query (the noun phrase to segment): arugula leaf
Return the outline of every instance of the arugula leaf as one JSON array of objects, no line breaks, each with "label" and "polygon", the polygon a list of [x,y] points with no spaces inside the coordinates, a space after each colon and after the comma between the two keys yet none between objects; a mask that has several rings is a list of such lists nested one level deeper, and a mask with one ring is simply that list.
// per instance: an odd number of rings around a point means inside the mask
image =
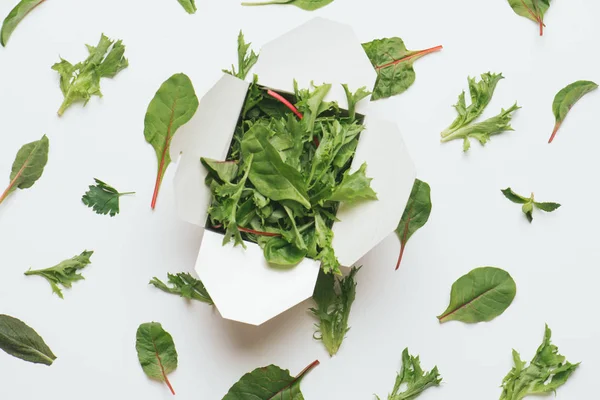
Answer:
[{"label": "arugula leaf", "polygon": [[[413,400],[428,388],[441,385],[442,379],[439,374],[437,366],[433,368],[430,372],[423,371],[421,367],[419,357],[415,357],[409,354],[408,347],[402,352],[402,369],[397,375],[392,393],[388,395],[388,400]],[[380,399],[377,395],[376,397],[378,400]]]},{"label": "arugula leaf", "polygon": [[53,293],[55,293],[62,299],[64,299],[62,291],[58,285],[60,285],[64,288],[71,288],[72,283],[85,279],[81,274],[77,273],[77,271],[81,270],[91,263],[90,258],[94,252],[85,250],[79,255],[73,257],[73,258],[65,260],[53,267],[40,270],[29,270],[24,274],[27,276],[37,275],[46,279],[49,283],[52,289]]},{"label": "arugula leaf", "polygon": [[85,106],[90,99],[92,95],[103,97],[100,88],[100,82],[101,78],[112,78],[119,72],[128,67],[128,61],[124,56],[125,48],[121,40],[114,42],[102,34],[99,42],[96,47],[87,45],[89,55],[85,61],[73,65],[67,61],[61,58],[61,61],[53,65],[52,69],[58,72],[60,76],[60,87],[64,97],[64,101],[58,111],[58,115],[62,116],[66,109],[76,102],[83,102]]},{"label": "arugula leaf", "polygon": [[362,200],[377,200],[377,195],[370,185],[372,178],[368,178],[366,175],[366,169],[367,165],[365,161],[357,171],[351,174],[347,170],[344,174],[342,182],[338,185],[328,200],[350,203],[356,202]]},{"label": "arugula leaf", "polygon": [[20,22],[35,8],[39,5],[45,1],[43,0],[21,0],[11,11],[7,16],[4,21],[2,27],[0,31],[0,44],[5,47],[12,33]]},{"label": "arugula leaf", "polygon": [[[237,77],[241,79],[245,79],[247,75],[251,68],[255,65],[258,60],[259,55],[250,49],[251,43],[246,43],[244,37],[243,32],[240,30],[238,37],[238,72],[233,64],[231,70],[222,70],[223,72]],[[248,53],[249,49],[251,53]]]},{"label": "arugula leaf", "polygon": [[401,247],[400,252],[396,266],[396,270],[399,269],[403,256],[406,244],[413,234],[427,223],[432,209],[430,190],[429,184],[416,178],[408,201],[398,226],[395,231],[400,239]]},{"label": "arugula leaf", "polygon": [[342,84],[346,95],[348,106],[348,112],[350,120],[353,121],[356,119],[356,111],[355,111],[357,103],[368,96],[372,94],[372,92],[368,91],[366,87],[360,87],[355,93],[351,92],[347,84]]},{"label": "arugula leaf", "polygon": [[521,108],[515,103],[513,106],[506,110],[502,109],[500,114],[478,123],[471,124],[457,130],[441,139],[442,142],[447,142],[458,139],[463,139],[463,151],[468,151],[470,147],[470,139],[475,139],[480,142],[481,145],[485,145],[490,139],[492,135],[496,135],[507,131],[511,131],[515,130],[511,127],[510,123],[512,119],[512,113]]},{"label": "arugula leaf", "polygon": [[50,366],[57,357],[53,353],[44,341],[42,337],[33,329],[18,319],[4,314],[0,315],[0,348],[10,355],[28,362]]},{"label": "arugula leaf", "polygon": [[585,95],[597,89],[599,87],[596,83],[589,81],[577,81],[567,86],[558,92],[553,101],[553,111],[556,121],[554,129],[548,143],[552,143],[555,136],[572,107]]},{"label": "arugula leaf", "polygon": [[416,74],[413,67],[414,62],[425,55],[441,50],[443,46],[438,46],[424,50],[414,51],[407,50],[402,38],[396,37],[373,40],[362,45],[377,73],[377,78],[371,99],[372,101],[400,94],[407,90],[414,82],[416,78]]},{"label": "arugula leaf", "polygon": [[316,10],[325,6],[333,2],[335,0],[269,0],[271,1],[257,2],[242,2],[242,6],[253,6],[272,5],[276,4],[283,5],[293,5],[298,7],[304,10],[311,11]]},{"label": "arugula leaf", "polygon": [[178,0],[178,1],[185,10],[187,12],[190,14],[194,14],[197,10],[197,8],[195,4],[195,0]]},{"label": "arugula leaf", "polygon": [[522,209],[527,218],[530,223],[533,221],[533,211],[534,207],[543,211],[548,212],[552,212],[562,206],[558,203],[546,202],[536,202],[533,192],[529,198],[524,197],[515,193],[511,188],[507,188],[501,191],[506,198],[514,203],[519,204],[523,204]]},{"label": "arugula leaf", "polygon": [[162,84],[149,104],[144,121],[144,134],[146,141],[152,145],[157,155],[158,169],[154,192],[150,208],[155,208],[158,195],[164,174],[171,161],[169,150],[170,144],[178,129],[192,118],[198,107],[199,102],[190,79],[187,75],[181,73],[173,75]]},{"label": "arugula leaf", "polygon": [[564,356],[558,354],[558,349],[555,345],[551,344],[551,329],[546,324],[544,339],[542,343],[537,350],[536,355],[528,366],[521,359],[519,353],[513,350],[513,359],[515,365],[503,380],[502,385],[503,390],[499,400],[520,400],[530,395],[535,395],[555,393],[558,388],[565,384],[578,367],[580,363],[574,364],[569,363]]},{"label": "arugula leaf", "polygon": [[308,372],[320,363],[316,360],[299,373],[296,377],[292,377],[288,370],[284,370],[277,366],[271,365],[265,367],[257,368],[241,377],[239,381],[232,386],[222,400],[267,400],[286,399],[303,400],[304,398],[300,388],[301,381]]},{"label": "arugula leaf", "polygon": [[124,195],[128,195],[135,194],[135,192],[128,192],[120,193],[115,189],[97,178],[93,178],[97,185],[90,185],[88,190],[82,197],[82,202],[87,206],[93,209],[98,214],[105,215],[109,214],[112,217],[119,213],[119,198]]},{"label": "arugula leaf", "polygon": [[515,13],[521,16],[529,19],[539,24],[540,36],[543,36],[544,29],[545,25],[544,20],[545,13],[549,10],[551,0],[508,0],[509,5],[510,5]]},{"label": "arugula leaf", "polygon": [[0,197],[0,204],[13,192],[17,189],[26,189],[32,187],[37,180],[41,177],[48,158],[49,144],[49,140],[45,134],[40,140],[23,145],[19,150],[13,163],[10,176],[10,183]]},{"label": "arugula leaf", "polygon": [[317,330],[314,337],[318,340],[321,340],[331,356],[336,355],[346,335],[349,330],[348,323],[351,307],[355,299],[356,291],[356,287],[355,276],[360,268],[353,267],[349,275],[341,279],[336,279],[333,274],[327,274],[323,271],[320,271],[313,297],[317,307],[309,310],[320,320],[316,326]]},{"label": "arugula leaf", "polygon": [[212,305],[214,304],[203,283],[199,280],[194,278],[188,273],[182,273],[172,274],[168,273],[168,284],[163,283],[162,281],[155,277],[148,283],[167,293],[178,295],[187,299],[200,301]]},{"label": "arugula leaf", "polygon": [[442,323],[453,320],[457,320],[465,323],[488,322],[500,315],[509,307],[516,295],[516,285],[511,275],[502,269],[491,267],[484,267],[474,269],[457,280],[452,286],[450,303],[446,310],[437,318]]},{"label": "arugula leaf", "polygon": [[162,324],[155,322],[144,323],[139,326],[136,335],[136,347],[138,358],[144,372],[149,378],[166,383],[172,394],[175,395],[174,390],[167,376],[177,368],[178,362],[178,356],[172,336],[162,328]]}]

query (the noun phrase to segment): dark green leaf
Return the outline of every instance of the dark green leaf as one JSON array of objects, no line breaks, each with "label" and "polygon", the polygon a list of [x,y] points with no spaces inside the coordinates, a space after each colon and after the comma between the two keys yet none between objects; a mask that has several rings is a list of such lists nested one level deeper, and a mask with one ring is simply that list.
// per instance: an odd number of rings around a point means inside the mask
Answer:
[{"label": "dark green leaf", "polygon": [[549,202],[534,202],[535,207],[541,210],[546,212],[550,212],[554,211],[560,207],[561,207],[561,205],[557,203]]},{"label": "dark green leaf", "polygon": [[425,55],[442,49],[442,45],[425,50],[415,51],[409,51],[400,37],[379,39],[363,44],[363,47],[377,73],[377,78],[371,100],[375,100],[389,97],[403,93],[414,83],[416,76],[413,66],[415,61]]},{"label": "dark green leaf", "polygon": [[44,2],[44,0],[21,0],[11,11],[5,19],[3,23],[2,28],[0,32],[0,44],[5,47],[9,38],[14,30],[17,26],[25,17],[28,14],[37,6]]},{"label": "dark green leaf", "polygon": [[203,283],[199,280],[194,278],[188,273],[182,273],[172,274],[168,273],[168,283],[166,284],[157,278],[155,277],[148,283],[167,293],[178,295],[187,299],[200,301],[212,305],[214,304]]},{"label": "dark green leaf", "polygon": [[195,4],[195,0],[178,0],[178,1],[182,6],[185,10],[187,12],[190,14],[194,14],[197,10],[197,8]]},{"label": "dark green leaf", "polygon": [[438,318],[441,323],[453,320],[469,323],[484,322],[490,321],[503,313],[511,304],[516,294],[516,285],[510,274],[501,269],[492,267],[483,267],[475,269],[458,279],[452,286],[449,306]]},{"label": "dark green leaf", "polygon": [[553,102],[553,111],[556,121],[554,130],[548,142],[551,143],[567,115],[573,106],[585,95],[597,89],[599,87],[596,83],[589,81],[577,81],[567,86],[557,93]]},{"label": "dark green leaf", "polygon": [[242,5],[245,6],[257,6],[278,4],[279,5],[293,5],[298,7],[304,10],[311,11],[316,10],[325,6],[333,2],[335,0],[269,0],[271,1],[257,2],[243,2]]},{"label": "dark green leaf", "polygon": [[377,200],[377,195],[370,185],[372,178],[367,178],[366,173],[367,165],[365,161],[357,171],[351,174],[347,170],[344,176],[342,182],[337,186],[328,200],[348,203],[352,203],[363,200]]},{"label": "dark green leaf", "polygon": [[187,75],[180,73],[172,76],[161,85],[148,107],[144,122],[144,134],[146,141],[152,145],[156,153],[158,164],[158,172],[151,206],[154,210],[164,174],[171,161],[169,149],[173,137],[179,128],[190,120],[196,112],[199,103],[192,84]]},{"label": "dark green leaf", "polygon": [[307,250],[302,250],[280,237],[261,237],[259,243],[263,248],[265,259],[270,263],[285,266],[292,266],[297,264],[304,259],[307,253]]},{"label": "dark green leaf", "polygon": [[503,190],[502,191],[505,197],[514,203],[520,204],[524,204],[530,202],[530,198],[526,198],[517,194],[516,194],[510,187]]},{"label": "dark green leaf", "polygon": [[523,212],[526,216],[529,222],[533,222],[533,211],[534,207],[546,212],[550,212],[554,211],[560,207],[561,205],[557,203],[547,202],[536,202],[533,192],[529,198],[527,198],[516,193],[510,188],[505,189],[501,192],[510,200],[514,203],[523,204],[522,209]]},{"label": "dark green leaf", "polygon": [[77,273],[77,271],[81,270],[91,263],[90,259],[94,251],[87,251],[87,250],[76,256],[70,259],[65,260],[53,267],[40,270],[30,270],[24,273],[28,276],[36,275],[44,277],[50,284],[53,292],[63,299],[62,291],[58,285],[60,285],[64,288],[71,288],[72,283],[85,279],[81,274]]},{"label": "dark green leaf", "polygon": [[400,240],[401,248],[396,267],[396,271],[399,268],[403,255],[406,244],[413,234],[427,223],[432,209],[431,197],[429,184],[423,181],[416,179],[404,212],[396,230],[396,232]]},{"label": "dark green leaf", "polygon": [[178,363],[178,356],[172,336],[162,328],[160,323],[153,322],[141,324],[138,329],[136,336],[136,347],[138,358],[143,370],[148,377],[166,383],[173,395],[175,394],[167,375],[174,371],[177,367]]},{"label": "dark green leaf", "polygon": [[20,320],[7,315],[0,315],[0,349],[13,356],[32,363],[44,364],[50,366],[56,358],[56,357],[38,333]]},{"label": "dark green leaf", "polygon": [[539,25],[540,32],[540,36],[544,35],[543,34],[543,30],[545,26],[544,21],[544,16],[550,6],[550,0],[508,0],[509,5],[512,7],[516,14],[529,19],[535,22]]},{"label": "dark green leaf", "polygon": [[[259,55],[250,49],[251,43],[246,43],[241,29],[238,36],[238,68],[237,72],[234,65],[231,70],[222,70],[224,72],[237,77],[241,79],[245,79],[248,73],[258,60]],[[249,49],[251,53],[248,53]]]},{"label": "dark green leaf", "polygon": [[90,185],[88,190],[82,197],[82,202],[87,206],[93,209],[98,214],[104,215],[108,214],[112,217],[119,213],[119,198],[124,195],[134,194],[134,192],[119,193],[117,190],[98,179],[94,178],[96,185]]}]

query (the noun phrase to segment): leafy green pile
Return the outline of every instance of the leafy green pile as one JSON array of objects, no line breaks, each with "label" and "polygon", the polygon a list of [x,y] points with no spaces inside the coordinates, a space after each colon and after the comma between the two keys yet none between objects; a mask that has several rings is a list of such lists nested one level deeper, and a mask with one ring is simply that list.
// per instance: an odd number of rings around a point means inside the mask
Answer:
[{"label": "leafy green pile", "polygon": [[353,203],[363,200],[376,200],[377,196],[370,186],[371,179],[366,177],[366,163],[353,173],[348,171],[364,126],[355,113],[355,104],[370,93],[363,87],[353,94],[345,86],[348,102],[348,111],[341,110],[337,103],[323,101],[332,85],[315,86],[313,90],[300,89],[295,84],[295,97],[282,95],[259,86],[256,77],[249,90],[227,159],[223,162],[203,158],[202,163],[208,172],[206,183],[211,189],[214,198],[208,211],[209,217],[208,226],[224,232],[224,245],[233,239],[234,243],[244,246],[243,239],[260,244],[269,263],[291,267],[306,257],[321,260],[323,271],[340,274],[339,263],[332,247],[333,233],[331,229],[340,202]]}]

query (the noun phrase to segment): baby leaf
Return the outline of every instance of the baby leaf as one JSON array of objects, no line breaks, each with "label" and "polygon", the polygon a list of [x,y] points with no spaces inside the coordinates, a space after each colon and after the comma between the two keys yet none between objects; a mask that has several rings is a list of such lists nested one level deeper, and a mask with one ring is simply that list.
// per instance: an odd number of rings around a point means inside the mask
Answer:
[{"label": "baby leaf", "polygon": [[364,87],[360,87],[355,93],[351,92],[347,84],[342,84],[345,92],[348,105],[348,112],[350,120],[353,121],[356,119],[356,111],[355,111],[357,103],[371,94],[373,94]]},{"label": "baby leaf", "polygon": [[558,354],[558,348],[551,343],[551,331],[547,324],[545,330],[545,334],[543,342],[537,350],[536,355],[527,367],[527,363],[521,360],[519,353],[513,350],[513,359],[515,365],[503,380],[502,385],[503,390],[501,395],[500,400],[520,400],[530,395],[535,395],[555,393],[558,388],[566,383],[569,378],[575,371],[578,367],[580,363],[574,364],[569,363],[564,356]]},{"label": "baby leaf", "polygon": [[448,307],[438,318],[440,323],[455,320],[467,323],[485,322],[490,321],[503,313],[511,304],[516,294],[516,285],[512,277],[504,270],[492,267],[483,267],[475,269],[458,279],[452,286],[450,302]]},{"label": "baby leaf", "polygon": [[590,81],[577,81],[567,86],[557,93],[554,99],[553,106],[553,111],[556,121],[554,129],[549,141],[551,143],[567,115],[573,106],[585,95],[592,91],[596,90],[599,86],[595,83]]},{"label": "baby leaf", "polygon": [[62,299],[64,298],[61,290],[58,286],[59,284],[65,288],[71,288],[72,283],[84,279],[82,275],[77,273],[77,271],[81,270],[91,263],[90,258],[94,252],[86,250],[79,255],[67,260],[65,260],[53,267],[40,270],[30,270],[24,273],[28,276],[37,275],[44,277],[50,284],[53,292],[57,294]]},{"label": "baby leaf", "polygon": [[411,192],[410,197],[396,231],[401,243],[401,248],[396,267],[396,271],[399,268],[403,255],[406,244],[412,235],[418,230],[426,224],[429,218],[432,208],[430,192],[430,186],[426,182],[416,179]]},{"label": "baby leaf", "polygon": [[523,204],[522,209],[527,218],[530,223],[533,221],[533,211],[534,207],[543,211],[548,212],[552,212],[562,206],[558,203],[546,202],[536,202],[533,192],[529,198],[524,197],[515,193],[510,187],[501,191],[505,197],[514,203],[519,204]]},{"label": "baby leaf", "polygon": [[0,349],[13,356],[32,363],[42,364],[50,366],[56,358],[55,356],[39,334],[33,329],[18,319],[7,315],[0,315]]},{"label": "baby leaf", "polygon": [[43,0],[21,0],[11,11],[5,19],[2,26],[0,33],[0,43],[4,48],[6,44],[12,33],[19,23],[24,19],[26,15],[39,5],[45,1]]},{"label": "baby leaf", "polygon": [[31,187],[41,176],[48,159],[49,141],[45,134],[40,140],[23,145],[18,152],[12,166],[9,185],[0,197],[0,204],[5,200],[8,195],[17,189],[26,189]]},{"label": "baby leaf", "polygon": [[195,4],[195,0],[178,0],[178,1],[182,6],[185,10],[187,12],[190,14],[194,14],[197,10],[197,8]]},{"label": "baby leaf", "polygon": [[424,50],[414,51],[408,51],[402,39],[397,37],[389,38],[379,39],[363,44],[363,47],[377,73],[377,78],[371,100],[375,100],[389,97],[403,93],[414,83],[416,76],[413,65],[416,60],[427,54],[441,50],[443,46],[438,46]]},{"label": "baby leaf", "polygon": [[100,89],[100,80],[105,77],[112,78],[119,72],[128,67],[128,61],[124,56],[125,48],[121,40],[114,42],[102,34],[99,42],[96,47],[87,45],[89,56],[85,61],[73,65],[67,61],[61,58],[61,61],[53,65],[52,69],[58,72],[60,76],[60,87],[64,97],[64,101],[58,111],[58,115],[62,116],[66,109],[76,102],[83,102],[85,106],[90,99],[92,95],[102,96]]},{"label": "baby leaf", "polygon": [[544,20],[544,16],[550,6],[550,0],[508,0],[509,5],[511,6],[515,13],[521,16],[529,19],[539,24],[540,36],[543,36],[543,28],[545,27]]},{"label": "baby leaf", "polygon": [[[233,64],[231,70],[223,70],[223,72],[237,77],[241,79],[245,79],[247,75],[251,68],[255,65],[258,60],[259,55],[250,49],[251,43],[246,43],[241,29],[238,36],[238,72]],[[249,49],[251,53],[248,53]]]},{"label": "baby leaf", "polygon": [[[409,354],[408,347],[402,352],[402,369],[397,375],[392,393],[388,395],[388,400],[412,400],[419,396],[422,392],[431,387],[439,386],[442,380],[436,365],[430,372],[423,371],[420,365],[420,361],[418,356],[415,357]],[[377,396],[377,400],[381,399]]]},{"label": "baby leaf", "polygon": [[204,285],[200,280],[194,278],[188,273],[182,273],[172,274],[168,273],[168,284],[163,283],[162,281],[155,277],[148,283],[151,284],[157,288],[167,293],[178,295],[184,298],[204,302],[210,305],[214,304]]},{"label": "baby leaf", "polygon": [[134,194],[134,192],[128,192],[120,193],[115,189],[98,179],[94,178],[96,185],[90,185],[88,190],[82,197],[82,202],[87,206],[93,209],[98,214],[104,215],[108,214],[112,217],[119,213],[119,200],[120,196]]},{"label": "baby leaf", "polygon": [[136,336],[136,347],[138,358],[143,370],[148,377],[166,383],[172,394],[175,395],[174,389],[168,379],[167,375],[174,371],[177,367],[178,363],[178,356],[172,336],[162,328],[160,323],[153,322],[141,324],[138,329]]},{"label": "baby leaf", "polygon": [[270,0],[272,1],[256,2],[242,2],[242,6],[257,6],[277,4],[284,5],[294,5],[304,10],[311,11],[316,10],[325,6],[333,2],[335,0]]},{"label": "baby leaf", "polygon": [[337,186],[329,200],[349,203],[353,203],[362,200],[377,200],[377,195],[374,190],[370,187],[370,183],[373,179],[366,176],[366,169],[367,165],[365,161],[357,171],[351,174],[347,170],[344,174],[342,182]]},{"label": "baby leaf", "polygon": [[222,400],[265,400],[292,399],[303,400],[304,398],[300,388],[300,383],[304,376],[313,368],[320,364],[317,359],[308,366],[295,377],[291,376],[288,370],[284,370],[277,366],[271,365],[253,370],[252,372],[246,374],[236,383],[232,386]]},{"label": "baby leaf", "polygon": [[144,122],[144,134],[146,141],[154,147],[158,162],[158,171],[151,206],[154,210],[164,174],[171,161],[169,150],[171,141],[178,129],[192,118],[196,111],[199,103],[192,84],[187,75],[180,73],[172,76],[161,85],[148,107]]}]

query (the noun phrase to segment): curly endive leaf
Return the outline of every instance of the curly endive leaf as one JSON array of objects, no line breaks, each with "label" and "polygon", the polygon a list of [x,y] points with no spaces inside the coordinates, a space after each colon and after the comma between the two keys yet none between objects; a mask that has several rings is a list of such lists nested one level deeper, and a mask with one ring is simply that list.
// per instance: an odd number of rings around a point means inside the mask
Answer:
[{"label": "curly endive leaf", "polygon": [[8,40],[13,32],[17,26],[32,10],[45,1],[46,0],[21,0],[11,11],[5,19],[3,23],[2,28],[0,32],[0,43],[4,48]]},{"label": "curly endive leaf", "polygon": [[242,31],[240,30],[238,37],[238,46],[237,50],[238,54],[238,68],[237,72],[233,64],[231,70],[222,70],[223,72],[237,77],[241,79],[245,79],[248,73],[258,60],[259,55],[250,49],[251,43],[246,43],[244,36]]},{"label": "curly endive leaf", "polygon": [[529,19],[535,22],[539,25],[540,32],[540,36],[542,36],[545,25],[544,22],[544,18],[545,14],[549,8],[551,0],[508,0],[509,5],[511,6],[515,13],[521,16]]},{"label": "curly endive leaf", "polygon": [[178,295],[187,299],[201,301],[213,306],[213,302],[204,285],[201,281],[193,277],[188,273],[182,273],[172,274],[168,273],[168,283],[166,284],[157,278],[155,277],[148,283],[151,284],[157,288],[167,293]]},{"label": "curly endive leaf", "polygon": [[38,333],[33,329],[18,319],[7,315],[0,315],[0,348],[8,354],[28,362],[42,364],[50,366],[56,358],[56,357]]},{"label": "curly endive leaf", "polygon": [[596,90],[598,88],[597,84],[591,81],[577,81],[567,86],[558,92],[553,101],[553,111],[556,121],[554,129],[548,143],[552,143],[552,142],[564,120],[573,106],[584,96],[592,91]]},{"label": "curly endive leaf", "polygon": [[178,362],[178,356],[172,336],[162,328],[160,323],[153,322],[141,324],[138,328],[136,336],[136,347],[138,358],[143,370],[148,377],[166,383],[172,394],[175,395],[174,390],[167,376],[177,368]]},{"label": "curly endive leaf", "polygon": [[242,2],[242,6],[251,6],[274,5],[293,5],[298,7],[304,10],[311,11],[316,10],[325,6],[333,2],[335,0],[269,0],[271,1],[257,2]]}]

